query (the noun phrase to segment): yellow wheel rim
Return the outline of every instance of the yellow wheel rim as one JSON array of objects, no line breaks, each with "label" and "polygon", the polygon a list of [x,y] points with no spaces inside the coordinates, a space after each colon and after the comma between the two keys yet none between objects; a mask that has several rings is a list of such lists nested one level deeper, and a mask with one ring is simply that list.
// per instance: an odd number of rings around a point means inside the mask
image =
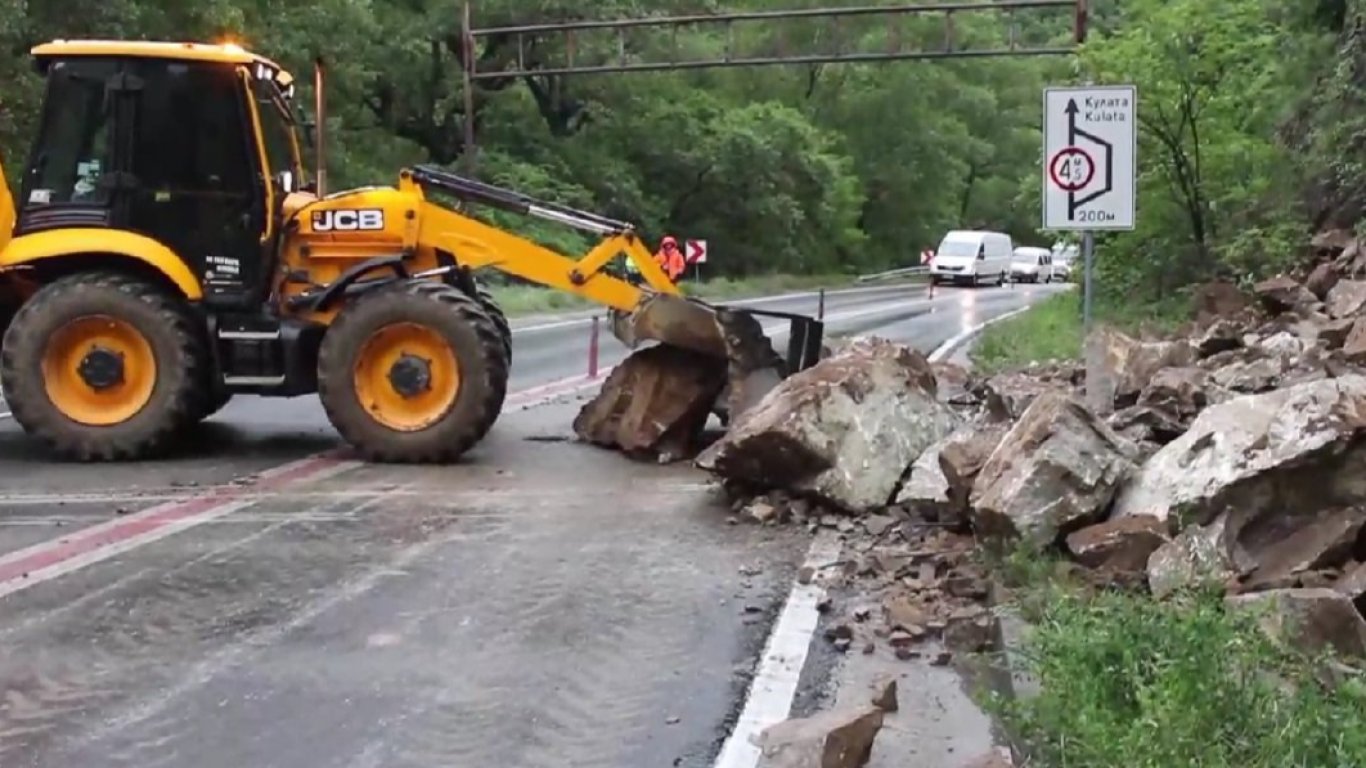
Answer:
[{"label": "yellow wheel rim", "polygon": [[454,405],[460,388],[459,364],[451,346],[440,334],[430,328],[412,323],[398,323],[383,327],[370,336],[361,347],[354,369],[355,390],[362,406],[380,423],[394,431],[413,432],[425,429],[441,420]]},{"label": "yellow wheel rim", "polygon": [[151,401],[157,377],[157,364],[151,345],[137,329],[125,321],[107,315],[93,315],[73,319],[57,329],[48,339],[41,364],[47,396],[53,405],[69,419],[83,425],[101,427],[120,424],[136,416]]}]

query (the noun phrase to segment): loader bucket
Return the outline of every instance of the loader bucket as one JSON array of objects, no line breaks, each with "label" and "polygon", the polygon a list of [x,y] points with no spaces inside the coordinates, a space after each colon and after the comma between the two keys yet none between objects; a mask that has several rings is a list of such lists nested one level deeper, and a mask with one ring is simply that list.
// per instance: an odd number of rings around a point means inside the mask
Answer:
[{"label": "loader bucket", "polygon": [[[716,411],[728,419],[732,419],[750,408],[787,376],[810,366],[818,359],[823,326],[819,321],[802,316],[710,305],[672,295],[651,294],[631,313],[613,312],[613,334],[631,349],[646,341],[653,341],[724,359],[727,364],[727,382]],[[758,316],[783,317],[791,322],[787,360],[776,352]]]}]

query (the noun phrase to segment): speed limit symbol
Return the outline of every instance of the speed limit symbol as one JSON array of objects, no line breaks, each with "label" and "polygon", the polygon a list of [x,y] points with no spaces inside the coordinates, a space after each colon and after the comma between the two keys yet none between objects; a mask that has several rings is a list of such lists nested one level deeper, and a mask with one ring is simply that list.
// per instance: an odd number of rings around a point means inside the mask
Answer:
[{"label": "speed limit symbol", "polygon": [[1057,187],[1068,192],[1077,191],[1087,186],[1095,176],[1096,166],[1091,157],[1083,150],[1075,146],[1069,146],[1057,152],[1050,161],[1049,168],[1050,178]]}]

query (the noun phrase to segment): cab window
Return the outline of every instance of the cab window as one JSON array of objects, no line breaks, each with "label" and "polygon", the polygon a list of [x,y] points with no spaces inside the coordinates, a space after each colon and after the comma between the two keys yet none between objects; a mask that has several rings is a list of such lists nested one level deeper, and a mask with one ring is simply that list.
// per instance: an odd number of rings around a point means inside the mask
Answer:
[{"label": "cab window", "polygon": [[[294,124],[287,107],[280,97],[274,84],[265,80],[256,80],[254,85],[267,157],[270,165],[270,174],[276,186],[277,194],[298,189],[303,182],[294,136]],[[291,176],[291,187],[287,190],[279,186],[282,172],[289,172]]]},{"label": "cab window", "polygon": [[117,63],[105,60],[55,62],[49,74],[50,85],[44,107],[41,130],[32,154],[33,162],[27,181],[24,204],[39,205],[75,203],[102,204],[108,199],[108,189],[99,183],[110,164],[110,127],[114,107],[113,100],[106,98],[106,81],[116,71]]}]

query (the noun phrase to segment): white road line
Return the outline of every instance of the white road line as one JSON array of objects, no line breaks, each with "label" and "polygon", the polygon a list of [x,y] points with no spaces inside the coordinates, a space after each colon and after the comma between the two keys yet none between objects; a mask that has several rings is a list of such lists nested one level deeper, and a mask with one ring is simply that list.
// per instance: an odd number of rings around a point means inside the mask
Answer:
[{"label": "white road line", "polygon": [[[784,720],[789,716],[814,633],[819,625],[818,605],[825,596],[825,589],[814,579],[810,584],[795,583],[768,640],[756,675],[750,686],[745,703],[734,728],[721,749],[714,768],[754,768],[761,758],[761,751],[755,741],[765,728]],[[816,571],[838,560],[842,544],[834,531],[823,530],[812,543],[804,565]]]},{"label": "white road line", "polygon": [[992,324],[1017,316],[1034,306],[1030,304],[1025,306],[997,316],[967,329],[939,345],[928,357],[929,362],[941,362],[952,354],[957,348]]}]

